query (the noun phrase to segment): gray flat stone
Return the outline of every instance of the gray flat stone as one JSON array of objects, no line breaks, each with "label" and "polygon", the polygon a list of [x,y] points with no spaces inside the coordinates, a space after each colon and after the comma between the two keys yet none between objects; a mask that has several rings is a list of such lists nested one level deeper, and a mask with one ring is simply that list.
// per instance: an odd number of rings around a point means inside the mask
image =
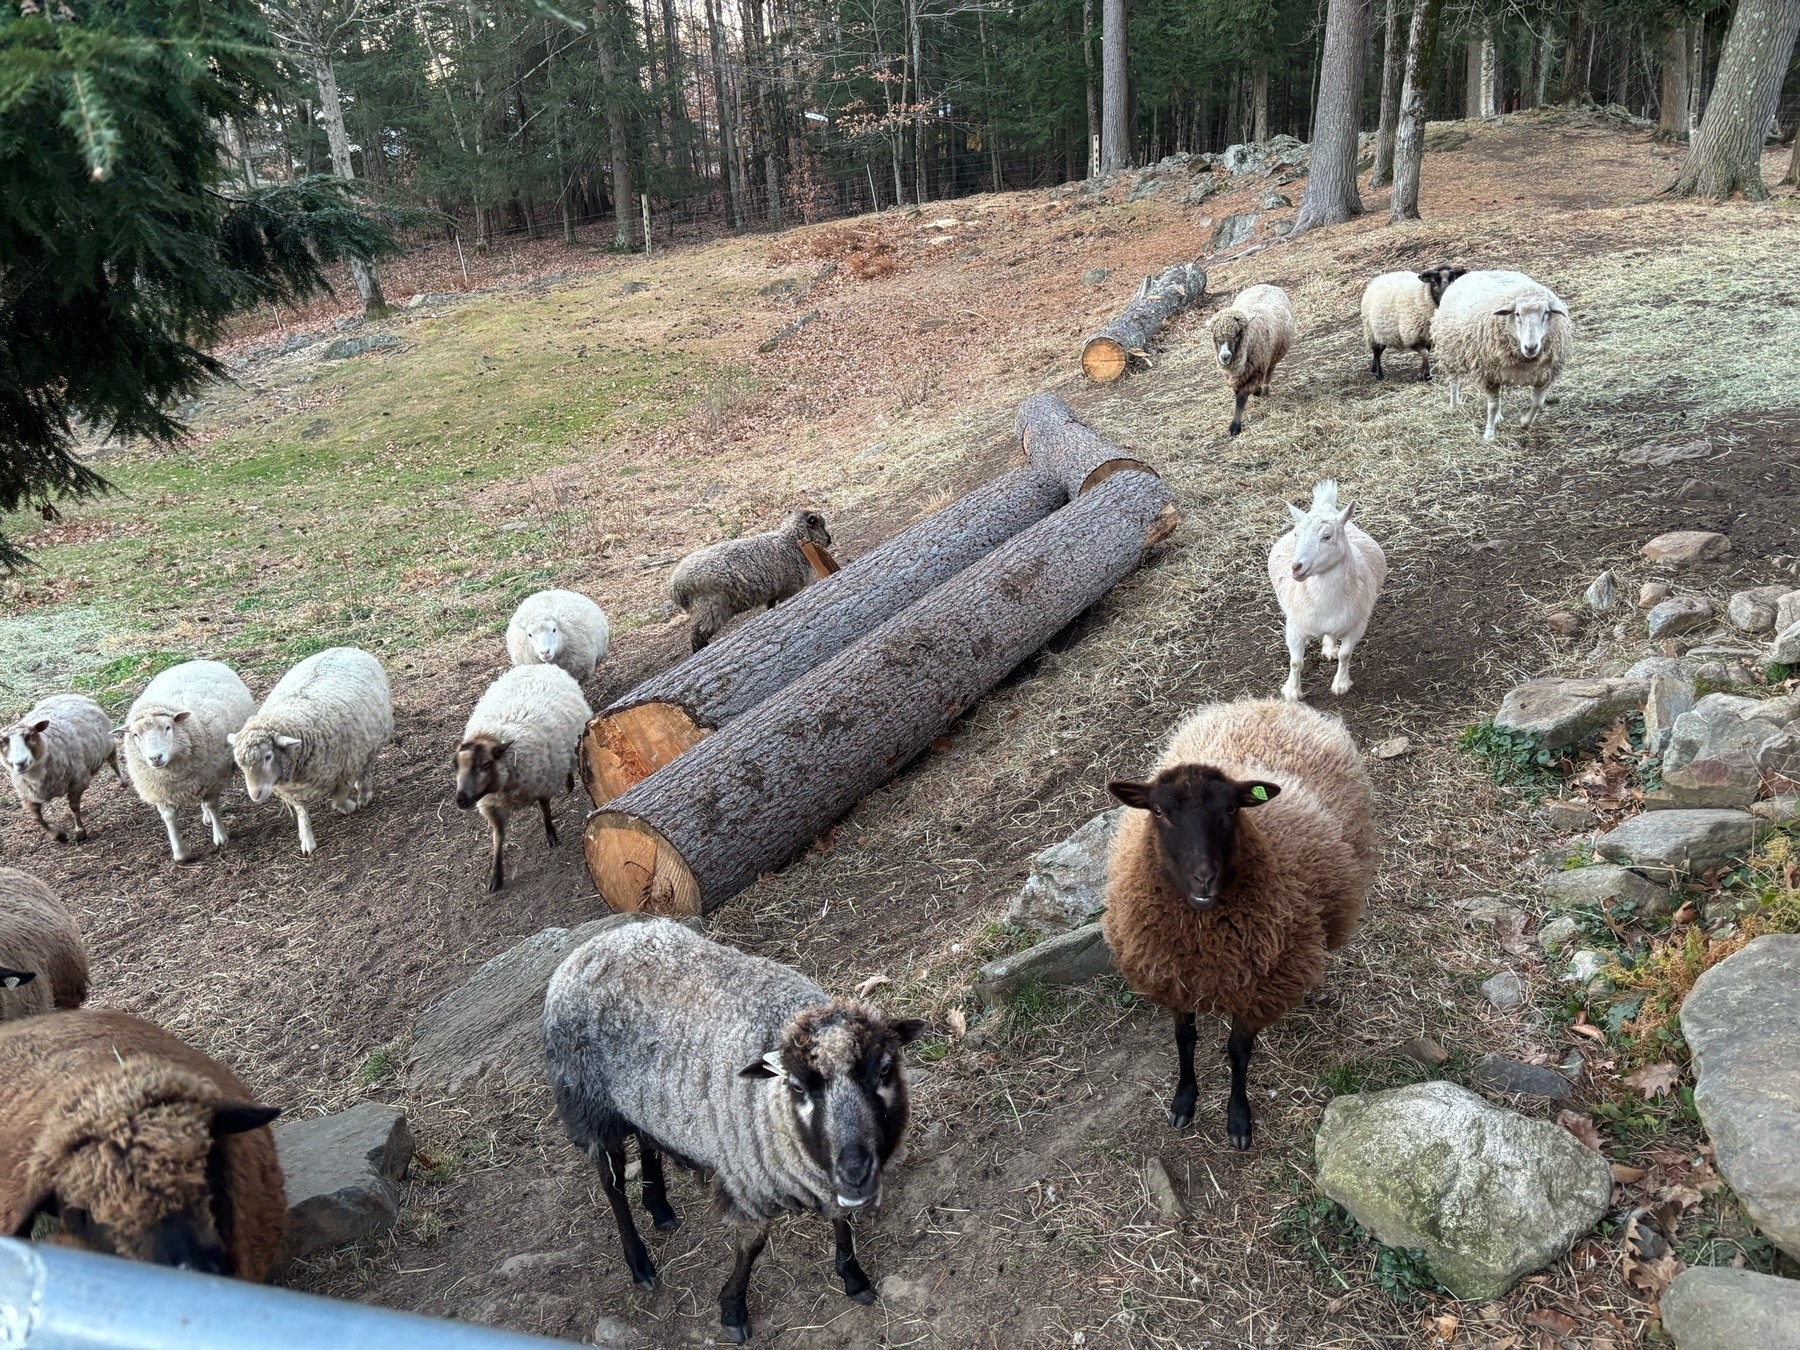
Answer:
[{"label": "gray flat stone", "polygon": [[1644,709],[1645,741],[1652,752],[1660,754],[1668,747],[1676,721],[1693,708],[1696,701],[1696,690],[1693,681],[1677,673],[1659,673],[1651,677]]},{"label": "gray flat stone", "polygon": [[1773,662],[1789,665],[1800,664],[1800,621],[1781,629],[1772,644],[1769,659]]},{"label": "gray flat stone", "polygon": [[1737,592],[1730,597],[1727,608],[1727,617],[1733,627],[1746,634],[1757,635],[1776,629],[1780,600],[1789,588],[1782,586],[1763,586]]},{"label": "gray flat stone", "polygon": [[1780,723],[1766,720],[1776,708],[1772,704],[1739,695],[1712,692],[1675,719],[1661,765],[1668,799],[1678,806],[1745,807],[1756,798],[1763,776],[1758,760],[1765,746],[1782,735]]},{"label": "gray flat stone", "polygon": [[1545,894],[1568,907],[1605,907],[1621,900],[1630,901],[1640,915],[1672,908],[1672,898],[1668,889],[1623,866],[1605,863],[1549,873],[1540,884]]},{"label": "gray flat stone", "polygon": [[1615,575],[1611,570],[1605,570],[1597,576],[1587,589],[1584,595],[1585,604],[1596,613],[1607,613],[1616,608],[1619,602],[1617,583]]},{"label": "gray flat stone", "polygon": [[1153,1156],[1146,1162],[1144,1174],[1146,1188],[1163,1222],[1171,1224],[1177,1224],[1188,1215],[1187,1206],[1178,1193],[1162,1159]]},{"label": "gray flat stone", "polygon": [[1595,851],[1602,857],[1660,875],[1699,872],[1725,861],[1728,856],[1744,854],[1751,845],[1756,819],[1744,811],[1721,809],[1678,809],[1647,811],[1627,821],[1595,840]]},{"label": "gray flat stone", "polygon": [[1551,1100],[1564,1100],[1572,1094],[1572,1084],[1564,1075],[1548,1067],[1530,1064],[1489,1053],[1482,1056],[1471,1073],[1471,1082],[1484,1090],[1511,1095],[1536,1097]]},{"label": "gray flat stone", "polygon": [[1788,589],[1777,601],[1777,615],[1775,627],[1779,631],[1800,623],[1800,589]]},{"label": "gray flat stone", "polygon": [[1680,595],[1663,600],[1651,608],[1646,618],[1648,636],[1655,641],[1693,630],[1708,622],[1715,612],[1712,602],[1703,596]]},{"label": "gray flat stone", "polygon": [[323,360],[337,360],[346,359],[374,351],[398,349],[403,344],[398,337],[383,332],[340,338],[327,345],[322,355]]},{"label": "gray flat stone", "polygon": [[1049,939],[1023,951],[983,965],[975,983],[975,994],[986,1005],[1006,999],[1021,983],[1032,979],[1053,987],[1086,983],[1112,968],[1112,958],[1099,924],[1095,923]]},{"label": "gray flat stone", "polygon": [[332,1116],[277,1122],[273,1132],[289,1203],[289,1224],[283,1247],[283,1258],[291,1259],[352,1242],[392,1227],[399,1213],[399,1184],[413,1155],[413,1144],[405,1113],[396,1107],[365,1102]]},{"label": "gray flat stone", "polygon": [[1525,984],[1513,971],[1503,971],[1493,976],[1482,984],[1481,991],[1491,1005],[1502,1011],[1509,1011],[1523,1005],[1528,1000]]},{"label": "gray flat stone", "polygon": [[1541,949],[1548,955],[1556,955],[1576,937],[1579,927],[1575,919],[1565,915],[1551,919],[1540,928],[1537,937]]},{"label": "gray flat stone", "polygon": [[1609,680],[1545,678],[1525,682],[1508,692],[1493,722],[1498,730],[1540,738],[1547,748],[1558,749],[1580,744],[1621,716],[1637,711],[1649,691],[1647,681],[1623,679]]},{"label": "gray flat stone", "polygon": [[1660,1298],[1661,1325],[1678,1350],[1800,1350],[1800,1281],[1731,1268],[1692,1267],[1679,1274]]},{"label": "gray flat stone", "polygon": [[1545,821],[1551,828],[1563,831],[1579,831],[1593,828],[1598,820],[1593,808],[1582,802],[1562,800],[1552,800],[1543,805],[1542,810]]},{"label": "gray flat stone", "polygon": [[1800,817],[1800,792],[1782,795],[1755,803],[1749,808],[1752,814],[1762,820],[1772,824],[1785,824]]},{"label": "gray flat stone", "polygon": [[1455,1085],[1437,1080],[1385,1092],[1339,1096],[1328,1103],[1315,1141],[1318,1187],[1390,1247],[1424,1249],[1432,1275],[1462,1299],[1499,1298],[1523,1276],[1557,1259],[1606,1212],[1613,1183],[1607,1163],[1559,1127],[1496,1106]]},{"label": "gray flat stone", "polygon": [[1695,1104],[1715,1148],[1717,1167],[1759,1230],[1791,1256],[1800,1257],[1800,1072],[1800,935],[1770,935],[1758,938],[1701,976],[1681,1007],[1681,1024],[1696,1070]]},{"label": "gray flat stone", "polygon": [[1259,216],[1253,213],[1227,215],[1221,219],[1215,227],[1209,245],[1210,251],[1215,252],[1237,247],[1251,237]]},{"label": "gray flat stone", "polygon": [[1064,840],[1039,853],[1022,888],[1005,915],[1005,921],[1047,935],[1071,930],[1093,921],[1104,905],[1107,853],[1118,824],[1127,808],[1118,807],[1093,817]]}]

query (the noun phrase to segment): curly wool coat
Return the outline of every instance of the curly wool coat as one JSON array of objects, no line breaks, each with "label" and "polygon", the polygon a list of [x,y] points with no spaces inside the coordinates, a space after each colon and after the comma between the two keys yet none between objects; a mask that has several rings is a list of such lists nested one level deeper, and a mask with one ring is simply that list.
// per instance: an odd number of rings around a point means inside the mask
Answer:
[{"label": "curly wool coat", "polygon": [[1103,931],[1120,972],[1133,989],[1172,1011],[1222,1014],[1254,1031],[1270,1025],[1289,1012],[1322,977],[1326,953],[1347,943],[1362,913],[1375,853],[1371,787],[1359,753],[1339,719],[1281,699],[1218,704],[1196,713],[1175,731],[1156,770],[1180,764],[1207,764],[1235,779],[1274,782],[1282,790],[1271,802],[1239,813],[1235,881],[1213,909],[1199,913],[1172,885],[1149,813],[1132,810],[1121,823],[1110,854]]},{"label": "curly wool coat", "polygon": [[1295,318],[1286,293],[1279,287],[1260,283],[1239,291],[1228,308],[1218,313],[1208,322],[1214,347],[1228,346],[1232,354],[1228,362],[1221,362],[1221,370],[1233,392],[1260,392],[1270,381],[1272,374],[1296,339]]},{"label": "curly wool coat", "polygon": [[36,979],[11,989],[0,989],[0,1021],[10,1021],[57,1009],[79,1008],[89,992],[89,969],[83,941],[74,919],[47,884],[24,871],[0,867],[0,967],[33,973]]},{"label": "curly wool coat", "polygon": [[1523,357],[1514,338],[1510,320],[1493,312],[1509,304],[1525,301],[1562,304],[1554,292],[1526,275],[1509,271],[1468,272],[1446,290],[1433,318],[1431,336],[1440,372],[1457,379],[1470,381],[1491,397],[1507,386],[1545,390],[1558,379],[1574,350],[1574,323],[1566,312],[1552,313],[1546,324],[1542,348],[1534,358]]},{"label": "curly wool coat", "polygon": [[134,1235],[206,1195],[233,1274],[261,1282],[274,1261],[288,1220],[285,1193],[272,1135],[267,1127],[215,1139],[211,1126],[214,1106],[252,1103],[251,1091],[227,1068],[153,1025],[123,1012],[80,1010],[0,1026],[0,1102],[0,1231],[15,1235],[49,1196],[83,1210],[116,1234]]}]

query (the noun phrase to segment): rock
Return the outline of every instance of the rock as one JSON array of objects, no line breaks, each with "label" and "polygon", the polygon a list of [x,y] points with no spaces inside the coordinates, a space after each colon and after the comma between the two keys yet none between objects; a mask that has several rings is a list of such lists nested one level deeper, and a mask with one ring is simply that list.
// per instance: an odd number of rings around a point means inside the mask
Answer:
[{"label": "rock", "polygon": [[1800,935],[1778,934],[1760,937],[1699,977],[1680,1010],[1681,1029],[1692,1054],[1696,1074],[1695,1105],[1716,1150],[1716,1166],[1758,1229],[1791,1256],[1800,1258],[1800,1132]]},{"label": "rock", "polygon": [[1541,884],[1546,895],[1568,907],[1606,908],[1621,900],[1630,902],[1639,916],[1670,908],[1673,900],[1668,889],[1649,880],[1626,867],[1610,864],[1595,864],[1551,873]]},{"label": "rock", "polygon": [[1585,602],[1592,611],[1599,613],[1609,613],[1618,606],[1619,598],[1616,577],[1612,570],[1605,570],[1590,584],[1584,595]]},{"label": "rock", "polygon": [[1159,193],[1168,185],[1165,179],[1152,176],[1147,176],[1134,185],[1125,198],[1127,203],[1136,201],[1148,196]]},{"label": "rock", "polygon": [[1147,1161],[1144,1171],[1144,1181],[1151,1200],[1164,1223],[1178,1224],[1187,1216],[1188,1208],[1177,1192],[1161,1158],[1153,1157]]},{"label": "rock", "polygon": [[1784,586],[1764,586],[1734,593],[1730,598],[1727,608],[1727,617],[1732,626],[1743,633],[1754,635],[1768,632],[1776,628],[1779,602],[1788,589]]},{"label": "rock", "polygon": [[1726,555],[1732,550],[1728,537],[1715,532],[1689,530],[1669,532],[1652,539],[1640,549],[1641,556],[1652,562],[1678,566],[1699,561],[1709,561]]},{"label": "rock", "polygon": [[399,1215],[399,1183],[412,1157],[413,1143],[404,1110],[366,1101],[333,1116],[277,1122],[273,1132],[289,1205],[289,1226],[282,1247],[284,1259],[302,1257],[325,1248],[340,1246],[391,1228]]},{"label": "rock", "polygon": [[1800,1281],[1731,1268],[1698,1266],[1686,1269],[1674,1279],[1660,1299],[1660,1318],[1663,1329],[1678,1350],[1800,1350]]},{"label": "rock", "polygon": [[1085,270],[1080,276],[1080,280],[1083,285],[1094,287],[1103,284],[1110,275],[1109,269],[1099,268]]},{"label": "rock", "polygon": [[1237,247],[1247,241],[1253,233],[1258,216],[1250,213],[1226,215],[1215,226],[1208,249],[1215,252]]},{"label": "rock", "polygon": [[1050,986],[1062,986],[1086,983],[1112,968],[1112,958],[1097,922],[1049,939],[1023,951],[983,965],[976,979],[975,994],[985,1005],[1005,1000],[1023,981],[1034,980]]},{"label": "rock", "polygon": [[513,1279],[575,1264],[582,1257],[579,1247],[555,1251],[519,1253],[507,1258],[500,1263],[495,1272],[500,1278]]},{"label": "rock", "polygon": [[1601,976],[1609,964],[1609,958],[1599,951],[1588,949],[1576,951],[1570,958],[1569,969],[1563,978],[1565,982],[1578,983],[1585,985]]},{"label": "rock", "polygon": [[1733,807],[1746,806],[1756,799],[1763,774],[1758,761],[1766,745],[1782,735],[1781,723],[1763,720],[1768,714],[1767,706],[1757,699],[1713,692],[1675,719],[1662,761],[1662,775],[1669,800],[1678,806]]},{"label": "rock", "polygon": [[324,418],[317,418],[308,423],[301,431],[300,436],[303,441],[312,441],[324,437],[331,429],[331,422]]},{"label": "rock", "polygon": [[573,929],[548,928],[485,963],[461,986],[443,995],[415,1017],[408,1080],[413,1087],[439,1089],[453,1093],[490,1074],[509,1087],[542,1080],[541,1016],[549,979],[563,959],[586,940],[619,924],[642,921],[638,914],[607,915]]},{"label": "rock", "polygon": [[346,359],[373,351],[398,349],[402,345],[401,340],[393,334],[374,333],[336,339],[323,350],[321,360],[337,360]]},{"label": "rock", "polygon": [[1548,749],[1559,749],[1577,745],[1610,724],[1616,717],[1637,711],[1649,689],[1645,681],[1542,678],[1522,683],[1507,694],[1493,722],[1498,730],[1539,738]]},{"label": "rock", "polygon": [[601,1350],[644,1350],[650,1343],[647,1336],[620,1318],[603,1314],[597,1317],[590,1339]]},{"label": "rock", "polygon": [[1664,873],[1700,872],[1725,861],[1728,855],[1745,853],[1751,844],[1755,818],[1743,811],[1723,809],[1675,809],[1643,812],[1596,839],[1595,850],[1602,858],[1634,864],[1638,869]]},{"label": "rock", "polygon": [[1578,831],[1592,828],[1598,821],[1593,809],[1584,803],[1564,800],[1553,800],[1544,804],[1542,809],[1545,820],[1553,829],[1564,831]]},{"label": "rock", "polygon": [[1792,589],[1785,592],[1777,601],[1777,616],[1775,626],[1777,630],[1784,630],[1800,622],[1800,589]]},{"label": "rock", "polygon": [[1643,583],[1640,588],[1636,604],[1640,610],[1649,610],[1672,594],[1672,587],[1666,583],[1657,581]]},{"label": "rock", "polygon": [[1263,211],[1270,211],[1293,207],[1293,200],[1286,194],[1278,192],[1271,192],[1263,198],[1260,204]]},{"label": "rock", "polygon": [[1581,619],[1573,613],[1565,611],[1559,611],[1547,616],[1546,625],[1556,635],[1567,638],[1577,636],[1581,628]]},{"label": "rock", "polygon": [[1503,1011],[1508,1011],[1523,1005],[1527,1000],[1527,992],[1523,981],[1512,971],[1503,971],[1493,976],[1482,984],[1481,989],[1483,994],[1494,1007]]},{"label": "rock", "polygon": [[1565,915],[1551,919],[1542,926],[1536,937],[1541,948],[1547,955],[1554,956],[1564,947],[1576,937],[1579,927],[1575,919]]},{"label": "rock", "polygon": [[1449,1054],[1439,1043],[1429,1037],[1419,1036],[1409,1040],[1400,1047],[1400,1053],[1426,1067],[1438,1067],[1448,1062]]},{"label": "rock", "polygon": [[[1733,688],[1750,689],[1755,687],[1755,681],[1747,669],[1737,660],[1707,660],[1698,665],[1694,672],[1694,681],[1697,687],[1706,687],[1713,691]],[[1690,655],[1701,655],[1700,648]]]},{"label": "rock", "polygon": [[1455,1085],[1436,1080],[1385,1092],[1336,1097],[1327,1105],[1316,1140],[1317,1186],[1390,1247],[1424,1249],[1433,1276],[1461,1299],[1494,1299],[1505,1293],[1524,1275],[1555,1260],[1605,1213],[1613,1184],[1607,1163],[1559,1127],[1498,1107]]},{"label": "rock", "polygon": [[1064,840],[1037,854],[1023,887],[1005,915],[1005,921],[1047,935],[1071,930],[1093,921],[1104,904],[1107,853],[1113,835],[1127,808],[1118,807],[1093,817]]},{"label": "rock", "polygon": [[1785,824],[1800,818],[1800,794],[1787,794],[1754,803],[1749,809],[1757,817],[1772,824]]},{"label": "rock", "polygon": [[1475,1086],[1495,1093],[1543,1098],[1550,1100],[1564,1100],[1572,1094],[1572,1084],[1561,1073],[1544,1066],[1534,1065],[1489,1053],[1483,1055],[1471,1073],[1471,1081]]},{"label": "rock", "polygon": [[1651,677],[1644,710],[1645,737],[1647,749],[1659,754],[1667,747],[1676,720],[1691,709],[1695,702],[1695,687],[1691,681],[1678,674],[1658,674]]},{"label": "rock", "polygon": [[821,310],[815,309],[803,314],[782,327],[758,345],[757,351],[763,355],[772,352],[785,341],[798,333],[821,316]]},{"label": "rock", "polygon": [[1624,673],[1623,678],[1647,681],[1660,674],[1691,680],[1695,663],[1681,658],[1664,656],[1653,656],[1643,658],[1629,666]]},{"label": "rock", "polygon": [[1694,595],[1680,595],[1661,601],[1652,608],[1646,617],[1648,634],[1654,641],[1692,630],[1707,622],[1714,615],[1714,606],[1708,598]]},{"label": "rock", "polygon": [[1685,479],[1676,492],[1676,499],[1683,501],[1718,500],[1722,495],[1718,489],[1695,478]]},{"label": "rock", "polygon": [[1800,622],[1796,622],[1781,629],[1771,645],[1769,656],[1771,662],[1786,665],[1800,664]]}]

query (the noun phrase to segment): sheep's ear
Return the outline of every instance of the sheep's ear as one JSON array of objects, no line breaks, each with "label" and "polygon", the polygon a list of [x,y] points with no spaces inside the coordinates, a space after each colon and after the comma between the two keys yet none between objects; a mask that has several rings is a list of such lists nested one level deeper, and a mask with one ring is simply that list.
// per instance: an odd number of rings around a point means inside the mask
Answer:
[{"label": "sheep's ear", "polygon": [[212,1131],[215,1137],[244,1133],[269,1125],[281,1114],[281,1108],[254,1104],[224,1104],[214,1108],[212,1119]]},{"label": "sheep's ear", "polygon": [[29,730],[33,733],[37,734],[41,734],[50,728],[50,721],[47,719],[43,719],[32,725]]},{"label": "sheep's ear", "polygon": [[31,1198],[22,1208],[23,1217],[11,1235],[20,1239],[30,1239],[37,1221],[41,1216],[60,1217],[60,1201],[53,1189]]},{"label": "sheep's ear", "polygon": [[274,739],[276,746],[282,749],[291,749],[302,745],[301,738],[283,735],[277,735]]},{"label": "sheep's ear", "polygon": [[36,972],[0,967],[0,988],[8,990],[14,989],[30,983],[36,978]]},{"label": "sheep's ear", "polygon": [[1569,315],[1569,311],[1565,303],[1558,299],[1551,301],[1550,309],[1550,313],[1562,315],[1566,317]]},{"label": "sheep's ear", "polygon": [[183,710],[172,715],[171,721],[175,724],[179,724],[187,721],[190,717],[192,713],[188,710]]},{"label": "sheep's ear", "polygon": [[1240,807],[1252,807],[1264,804],[1278,796],[1281,790],[1278,784],[1264,781],[1245,781],[1237,784],[1238,792],[1238,803]]},{"label": "sheep's ear", "polygon": [[896,1035],[903,1046],[911,1043],[929,1031],[929,1024],[921,1019],[905,1019],[888,1023],[889,1027]]},{"label": "sheep's ear", "polygon": [[1444,279],[1440,272],[1434,270],[1417,273],[1417,278],[1428,287],[1443,283]]},{"label": "sheep's ear", "polygon": [[741,1078],[782,1078],[786,1076],[786,1071],[782,1064],[780,1051],[769,1051],[761,1058],[739,1072]]},{"label": "sheep's ear", "polygon": [[1303,524],[1307,518],[1307,511],[1287,501],[1285,504],[1296,526]]},{"label": "sheep's ear", "polygon": [[1512,316],[1516,311],[1516,305],[1510,304],[1494,309],[1493,314],[1496,316]]},{"label": "sheep's ear", "polygon": [[500,758],[504,755],[511,743],[503,741],[496,742],[491,751],[490,758],[496,760]]},{"label": "sheep's ear", "polygon": [[1139,783],[1121,780],[1108,782],[1108,790],[1111,795],[1124,804],[1138,809],[1150,809],[1150,785],[1146,783]]}]

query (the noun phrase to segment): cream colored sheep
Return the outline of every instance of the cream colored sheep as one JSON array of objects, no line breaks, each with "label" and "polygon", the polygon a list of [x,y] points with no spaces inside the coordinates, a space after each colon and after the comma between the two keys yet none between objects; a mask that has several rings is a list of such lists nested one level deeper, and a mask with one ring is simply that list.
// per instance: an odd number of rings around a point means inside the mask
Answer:
[{"label": "cream colored sheep", "polygon": [[1502,417],[1501,394],[1508,387],[1529,388],[1532,400],[1520,423],[1529,430],[1543,407],[1550,387],[1559,377],[1574,347],[1574,327],[1566,304],[1550,290],[1522,273],[1507,271],[1468,272],[1446,289],[1432,324],[1433,345],[1444,373],[1450,377],[1451,407],[1460,406],[1462,380],[1474,382],[1487,398],[1487,420],[1483,440],[1493,440]]},{"label": "cream colored sheep", "polygon": [[521,602],[509,622],[504,639],[512,665],[551,664],[563,669],[580,682],[591,677],[598,663],[606,657],[610,644],[610,624],[602,608],[588,597],[572,591],[553,589],[535,593]]},{"label": "cream colored sheep", "polygon": [[60,843],[69,842],[69,832],[44,821],[43,807],[58,798],[65,798],[75,823],[73,839],[79,843],[88,837],[80,812],[82,796],[100,768],[108,764],[123,781],[110,718],[94,700],[74,693],[46,696],[18,720],[0,731],[13,792],[38,825]]},{"label": "cream colored sheep", "polygon": [[164,823],[173,859],[180,864],[194,859],[179,833],[177,811],[198,806],[204,822],[210,826],[214,845],[222,848],[228,840],[220,799],[235,770],[230,736],[240,731],[257,707],[248,687],[228,666],[212,660],[182,663],[156,675],[131,707],[126,717],[124,737],[125,767],[138,797],[156,809]]},{"label": "cream colored sheep", "polygon": [[1465,269],[1442,266],[1423,272],[1388,272],[1373,278],[1364,289],[1361,306],[1364,337],[1372,355],[1371,372],[1378,381],[1384,379],[1383,352],[1390,348],[1402,348],[1420,353],[1420,381],[1431,379],[1431,326],[1444,290],[1465,273]]}]

